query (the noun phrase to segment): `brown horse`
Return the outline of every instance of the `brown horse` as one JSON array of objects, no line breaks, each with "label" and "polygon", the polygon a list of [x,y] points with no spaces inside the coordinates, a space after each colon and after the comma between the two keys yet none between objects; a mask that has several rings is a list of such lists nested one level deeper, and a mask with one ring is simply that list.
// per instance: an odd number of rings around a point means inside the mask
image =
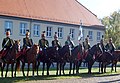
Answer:
[{"label": "brown horse", "polygon": [[14,64],[16,60],[16,55],[18,51],[19,44],[20,40],[15,40],[15,42],[14,42],[12,47],[9,49],[6,50],[8,51],[4,51],[8,53],[5,53],[4,57],[3,54],[1,58],[2,58],[2,62],[1,73],[2,78],[3,76],[3,72],[5,65],[6,64],[7,64],[5,77],[7,77],[7,75],[9,64],[11,64],[11,68],[12,76],[13,78],[13,72]]},{"label": "brown horse", "polygon": [[[18,64],[20,60],[22,63],[22,68],[23,76],[25,76],[24,69],[25,63],[29,63],[28,64],[27,77],[29,74],[29,69],[31,62],[32,64],[33,75],[34,77],[34,72],[36,68],[36,55],[38,54],[39,50],[39,46],[35,44],[32,46],[32,47],[24,51],[22,50],[23,51],[19,57],[17,58],[19,59],[18,62]],[[15,66],[18,67],[20,66]],[[16,67],[16,69],[17,69],[17,68]]]}]

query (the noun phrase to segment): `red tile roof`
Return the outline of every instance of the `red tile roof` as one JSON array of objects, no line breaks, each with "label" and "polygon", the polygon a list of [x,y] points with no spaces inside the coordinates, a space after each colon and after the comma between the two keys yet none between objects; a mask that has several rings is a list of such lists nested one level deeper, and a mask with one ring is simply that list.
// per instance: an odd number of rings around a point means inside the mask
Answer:
[{"label": "red tile roof", "polygon": [[80,20],[82,20],[83,24],[84,25],[86,26],[99,25],[101,26],[102,25],[96,16],[97,15],[95,15],[85,7],[76,0],[0,0],[0,15],[12,16],[26,18],[41,20],[47,21],[58,22],[64,23],[73,24],[79,25],[80,24]]}]

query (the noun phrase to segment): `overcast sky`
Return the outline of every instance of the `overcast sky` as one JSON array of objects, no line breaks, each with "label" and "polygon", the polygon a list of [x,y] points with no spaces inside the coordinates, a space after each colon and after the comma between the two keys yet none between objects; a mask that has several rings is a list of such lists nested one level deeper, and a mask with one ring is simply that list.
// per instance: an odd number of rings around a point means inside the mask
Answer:
[{"label": "overcast sky", "polygon": [[95,14],[96,14],[98,18],[103,18],[104,16],[108,16],[115,11],[116,11],[120,10],[120,0],[78,0],[80,3],[86,7]]}]

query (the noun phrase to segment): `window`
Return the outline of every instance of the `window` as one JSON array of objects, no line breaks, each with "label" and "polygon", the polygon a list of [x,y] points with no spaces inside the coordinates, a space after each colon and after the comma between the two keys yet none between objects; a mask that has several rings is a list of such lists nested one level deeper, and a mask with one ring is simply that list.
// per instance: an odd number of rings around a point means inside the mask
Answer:
[{"label": "window", "polygon": [[26,34],[27,24],[28,23],[20,23],[20,35],[25,35]]},{"label": "window", "polygon": [[47,37],[52,37],[52,27],[48,26],[47,29],[47,34],[46,32]]},{"label": "window", "polygon": [[58,27],[58,38],[63,38],[63,28],[62,27]]},{"label": "window", "polygon": [[88,33],[90,41],[91,40],[93,40],[93,31],[89,31]]},{"label": "window", "polygon": [[75,31],[74,29],[70,29],[71,38],[74,39]]},{"label": "window", "polygon": [[39,36],[40,34],[40,25],[36,24],[34,24],[33,31],[33,35],[35,36]]},{"label": "window", "polygon": [[12,21],[5,21],[5,32],[9,29],[12,35],[13,23]]},{"label": "window", "polygon": [[101,32],[97,32],[97,41],[100,41],[101,37]]}]

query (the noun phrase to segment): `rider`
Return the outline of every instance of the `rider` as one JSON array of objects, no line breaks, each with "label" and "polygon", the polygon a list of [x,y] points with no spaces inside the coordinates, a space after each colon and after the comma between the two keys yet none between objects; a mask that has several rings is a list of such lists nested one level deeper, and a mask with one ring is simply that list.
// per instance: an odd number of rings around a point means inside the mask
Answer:
[{"label": "rider", "polygon": [[107,48],[105,49],[111,53],[114,52],[115,48],[115,46],[112,41],[112,38],[109,38],[109,42],[107,43],[105,47]]},{"label": "rider", "polygon": [[58,40],[57,32],[55,32],[54,39],[52,42],[52,47],[54,47],[58,50],[60,47],[61,49],[61,45],[59,41]]},{"label": "rider", "polygon": [[12,47],[14,42],[13,41],[10,37],[10,31],[8,29],[6,32],[6,38],[3,39],[2,45],[3,51],[2,52],[2,56],[5,56],[8,52],[11,47]]},{"label": "rider", "polygon": [[74,44],[74,43],[71,39],[69,34],[67,37],[67,40],[65,41],[65,45],[68,45],[70,50],[70,56],[71,54],[71,50],[73,50],[75,45]]},{"label": "rider", "polygon": [[102,52],[102,53],[106,51],[105,50],[104,40],[103,37],[100,41],[99,45]]},{"label": "rider", "polygon": [[67,40],[65,41],[65,45],[69,45],[69,46],[72,50],[74,47],[75,46],[73,41],[71,39],[69,34],[67,37]]},{"label": "rider", "polygon": [[31,38],[29,37],[30,33],[29,31],[26,32],[26,36],[27,37],[23,38],[23,48],[28,49],[26,48],[31,48],[33,44],[33,42]]},{"label": "rider", "polygon": [[43,51],[43,54],[44,52],[47,57],[47,54],[46,50],[49,46],[49,44],[48,40],[45,39],[45,31],[43,31],[42,35],[41,33],[41,38],[38,43],[39,46],[41,51]]}]

